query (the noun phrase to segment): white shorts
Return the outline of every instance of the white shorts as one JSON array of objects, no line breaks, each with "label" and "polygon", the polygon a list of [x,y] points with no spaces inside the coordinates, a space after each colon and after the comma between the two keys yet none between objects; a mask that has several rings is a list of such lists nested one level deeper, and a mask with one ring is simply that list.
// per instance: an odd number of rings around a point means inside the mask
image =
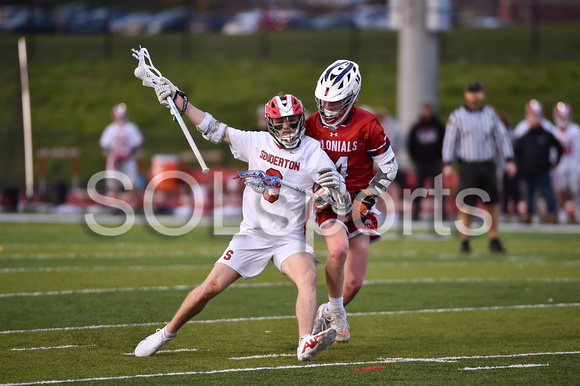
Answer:
[{"label": "white shorts", "polygon": [[306,238],[302,239],[290,237],[273,237],[270,235],[263,235],[253,232],[246,231],[235,234],[223,254],[216,263],[222,263],[230,267],[235,270],[245,279],[257,276],[262,273],[269,262],[272,261],[280,271],[282,264],[287,258],[296,253],[305,252],[311,254],[316,263],[320,263],[320,261],[316,260],[314,250]]},{"label": "white shorts", "polygon": [[[123,173],[128,176],[131,181],[133,185],[133,189],[136,189],[136,185],[138,177],[138,165],[135,159],[132,158],[127,160],[118,162],[117,166],[114,170]],[[107,188],[111,189],[123,187],[123,184],[117,179],[111,177],[108,172],[110,170],[106,170],[105,178],[107,178],[106,183]]]},{"label": "white shorts", "polygon": [[580,173],[575,165],[559,165],[552,171],[552,180],[555,190],[559,191],[563,191],[569,189],[572,194],[578,194],[580,189]]}]

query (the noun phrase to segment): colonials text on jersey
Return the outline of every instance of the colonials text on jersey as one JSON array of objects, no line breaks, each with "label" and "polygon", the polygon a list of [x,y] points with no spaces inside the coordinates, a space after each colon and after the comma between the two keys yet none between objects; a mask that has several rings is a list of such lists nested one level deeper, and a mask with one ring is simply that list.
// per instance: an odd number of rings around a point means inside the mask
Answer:
[{"label": "colonials text on jersey", "polygon": [[320,140],[321,146],[323,150],[338,152],[349,152],[357,150],[357,142],[355,141],[351,142],[351,141],[327,140]]}]

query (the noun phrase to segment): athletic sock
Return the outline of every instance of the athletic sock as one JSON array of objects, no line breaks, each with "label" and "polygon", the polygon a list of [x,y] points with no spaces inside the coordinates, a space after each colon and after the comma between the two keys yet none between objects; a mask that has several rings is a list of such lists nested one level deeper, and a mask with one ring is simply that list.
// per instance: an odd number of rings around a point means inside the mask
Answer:
[{"label": "athletic sock", "polygon": [[173,334],[169,333],[167,329],[167,327],[166,325],[163,329],[163,333],[165,338],[172,338],[176,336],[177,334],[178,333]]},{"label": "athletic sock", "polygon": [[344,311],[343,296],[342,296],[338,298],[333,298],[329,296],[329,298],[328,307],[331,313],[343,313]]}]

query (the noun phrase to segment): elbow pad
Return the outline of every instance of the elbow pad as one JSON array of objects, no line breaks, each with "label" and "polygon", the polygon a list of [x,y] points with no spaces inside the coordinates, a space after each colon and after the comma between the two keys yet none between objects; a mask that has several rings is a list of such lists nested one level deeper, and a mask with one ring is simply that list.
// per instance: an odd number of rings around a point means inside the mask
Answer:
[{"label": "elbow pad", "polygon": [[223,138],[227,125],[218,121],[214,119],[212,115],[206,112],[203,121],[198,125],[196,127],[202,134],[205,139],[210,141],[216,144],[221,142]]},{"label": "elbow pad", "polygon": [[397,174],[398,166],[395,156],[391,149],[380,156],[374,158],[375,163],[378,165],[378,171],[369,184],[368,189],[375,197],[380,195],[386,192],[389,186],[394,180]]}]

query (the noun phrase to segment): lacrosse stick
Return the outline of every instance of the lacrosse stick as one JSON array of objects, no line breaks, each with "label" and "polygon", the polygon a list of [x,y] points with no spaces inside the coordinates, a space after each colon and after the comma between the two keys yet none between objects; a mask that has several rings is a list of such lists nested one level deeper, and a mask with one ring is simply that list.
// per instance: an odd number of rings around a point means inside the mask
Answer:
[{"label": "lacrosse stick", "polygon": [[[130,50],[134,53],[131,55],[140,61],[134,71],[135,76],[142,81],[143,86],[154,88],[158,83],[162,75],[153,65],[148,50],[140,45],[139,50],[134,49]],[[170,96],[166,99],[173,114],[180,126],[192,150],[204,173],[208,173],[209,169],[206,164],[189,131],[182,118],[179,110]]]},{"label": "lacrosse stick", "polygon": [[320,197],[314,193],[310,191],[291,184],[279,178],[279,177],[266,174],[264,171],[258,170],[251,170],[247,171],[241,171],[237,172],[237,176],[235,178],[240,180],[247,184],[260,188],[274,187],[278,185],[281,185],[291,189],[295,190],[308,196],[315,199]]}]

